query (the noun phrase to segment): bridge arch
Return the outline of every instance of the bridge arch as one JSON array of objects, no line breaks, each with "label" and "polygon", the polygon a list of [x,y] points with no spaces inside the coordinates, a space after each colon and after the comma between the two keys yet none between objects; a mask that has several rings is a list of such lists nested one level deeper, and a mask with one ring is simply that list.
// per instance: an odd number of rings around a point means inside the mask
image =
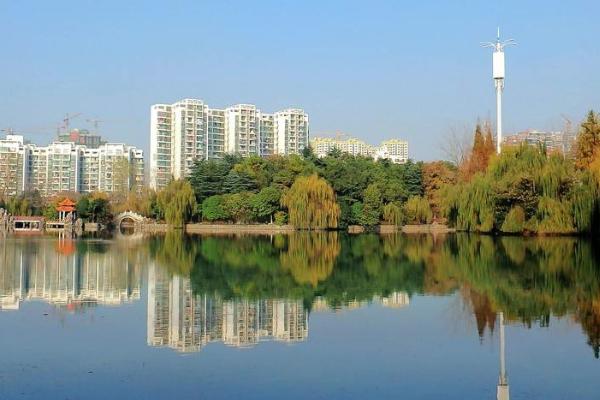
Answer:
[{"label": "bridge arch", "polygon": [[130,228],[133,228],[134,232],[139,230],[138,226],[145,221],[145,217],[137,213],[130,211],[126,211],[120,213],[114,217],[113,222],[117,232],[121,233],[123,225],[128,223]]}]

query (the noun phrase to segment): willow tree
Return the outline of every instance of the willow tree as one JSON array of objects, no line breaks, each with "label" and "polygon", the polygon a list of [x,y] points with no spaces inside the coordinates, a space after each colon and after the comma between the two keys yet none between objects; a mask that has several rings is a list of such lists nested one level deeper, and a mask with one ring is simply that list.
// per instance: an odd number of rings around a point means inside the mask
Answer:
[{"label": "willow tree", "polygon": [[387,203],[383,208],[383,219],[387,224],[394,225],[398,226],[402,224],[403,218],[403,213],[401,205],[395,202]]},{"label": "willow tree", "polygon": [[158,203],[161,210],[165,217],[166,222],[174,227],[182,227],[185,223],[191,219],[192,214],[196,207],[196,201],[193,189],[188,180],[172,180],[167,187],[158,193]]},{"label": "willow tree", "polygon": [[288,209],[290,223],[300,229],[324,229],[337,228],[340,214],[340,207],[336,201],[336,197],[333,188],[323,179],[314,174],[309,176],[301,176],[297,178],[292,186],[282,197],[281,204]]}]

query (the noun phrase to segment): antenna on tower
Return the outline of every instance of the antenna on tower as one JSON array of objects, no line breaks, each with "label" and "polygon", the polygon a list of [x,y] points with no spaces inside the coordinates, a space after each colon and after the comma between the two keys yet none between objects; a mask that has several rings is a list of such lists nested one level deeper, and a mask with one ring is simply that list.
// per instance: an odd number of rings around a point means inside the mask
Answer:
[{"label": "antenna on tower", "polygon": [[497,133],[497,153],[500,154],[502,142],[502,94],[504,87],[505,69],[504,48],[512,45],[516,45],[516,43],[512,38],[501,42],[500,35],[500,29],[498,26],[497,31],[497,38],[496,42],[482,42],[481,46],[485,48],[494,48],[493,57],[493,75],[496,91],[497,113],[497,127],[496,125]]}]

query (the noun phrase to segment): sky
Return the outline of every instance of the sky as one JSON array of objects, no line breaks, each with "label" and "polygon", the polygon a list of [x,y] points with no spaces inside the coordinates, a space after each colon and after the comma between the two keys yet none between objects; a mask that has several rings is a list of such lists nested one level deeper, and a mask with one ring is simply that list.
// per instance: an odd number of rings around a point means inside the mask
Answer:
[{"label": "sky", "polygon": [[0,129],[13,128],[38,145],[51,142],[65,113],[82,114],[72,120],[71,127],[92,128],[91,119],[100,119],[100,131],[109,141],[130,143],[148,151],[150,106],[156,103],[171,103],[183,98],[200,98],[212,107],[224,107],[239,103],[251,103],[267,113],[290,107],[302,107],[309,113],[312,137],[342,132],[374,144],[391,137],[409,140],[410,158],[421,160],[444,158],[443,146],[451,132],[464,132],[479,119],[495,118],[495,98],[491,70],[491,50],[479,47],[482,41],[494,41],[498,25],[504,38],[514,38],[519,44],[506,50],[507,75],[504,96],[504,133],[530,129],[563,129],[563,115],[578,123],[591,108],[600,109],[600,22],[600,1],[274,1],[42,1],[0,0]]}]

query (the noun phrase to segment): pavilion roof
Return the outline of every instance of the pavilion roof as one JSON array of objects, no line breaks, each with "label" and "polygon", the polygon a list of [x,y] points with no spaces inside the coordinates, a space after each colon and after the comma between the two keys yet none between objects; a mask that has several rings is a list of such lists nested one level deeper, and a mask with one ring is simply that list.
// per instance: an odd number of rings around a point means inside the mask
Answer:
[{"label": "pavilion roof", "polygon": [[75,202],[68,198],[65,198],[57,205],[62,206],[75,206],[76,204]]}]

